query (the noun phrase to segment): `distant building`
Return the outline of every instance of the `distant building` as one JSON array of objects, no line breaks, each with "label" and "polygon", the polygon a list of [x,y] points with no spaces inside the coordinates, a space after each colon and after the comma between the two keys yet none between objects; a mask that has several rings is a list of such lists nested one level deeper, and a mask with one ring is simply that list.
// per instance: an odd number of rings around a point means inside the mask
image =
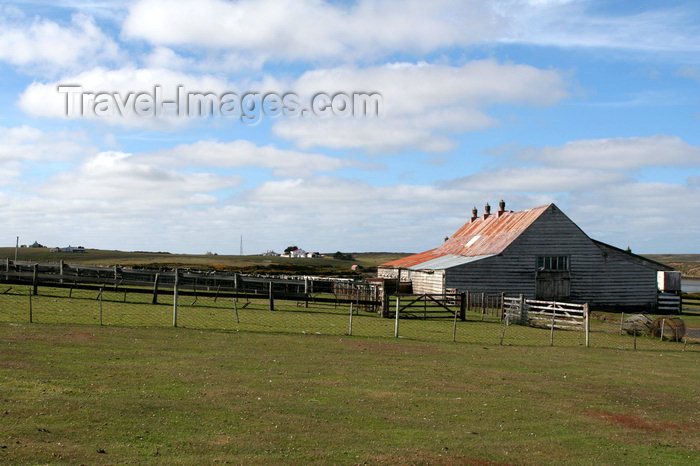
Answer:
[{"label": "distant building", "polygon": [[33,248],[44,248],[46,247],[42,245],[36,241],[28,247]]},{"label": "distant building", "polygon": [[68,247],[60,248],[56,247],[51,249],[50,252],[55,253],[61,252],[68,253],[83,253],[85,252],[85,248],[81,246],[75,247],[73,247],[69,245]]},{"label": "distant building", "polygon": [[638,311],[656,310],[659,298],[657,287],[657,272],[673,270],[667,266],[590,238],[553,203],[519,212],[505,211],[505,204],[502,200],[498,212],[492,214],[487,203],[484,215],[478,216],[475,207],[471,219],[437,248],[380,265],[378,269],[378,277],[393,278],[411,282],[414,293],[443,293],[449,290],[480,292],[505,292],[512,296],[522,294],[528,299],[552,300],[588,303],[595,307],[628,308]]},{"label": "distant building", "polygon": [[272,250],[269,250],[262,254],[262,256],[279,256],[281,255],[277,253]]}]

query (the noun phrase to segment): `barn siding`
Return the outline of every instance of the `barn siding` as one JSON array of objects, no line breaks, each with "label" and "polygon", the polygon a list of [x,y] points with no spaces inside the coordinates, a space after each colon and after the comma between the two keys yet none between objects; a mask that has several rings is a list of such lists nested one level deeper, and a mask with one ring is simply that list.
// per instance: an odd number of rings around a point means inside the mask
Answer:
[{"label": "barn siding", "polygon": [[433,271],[407,271],[413,286],[413,293],[418,294],[440,294],[444,293],[444,288],[445,270],[435,270]]}]

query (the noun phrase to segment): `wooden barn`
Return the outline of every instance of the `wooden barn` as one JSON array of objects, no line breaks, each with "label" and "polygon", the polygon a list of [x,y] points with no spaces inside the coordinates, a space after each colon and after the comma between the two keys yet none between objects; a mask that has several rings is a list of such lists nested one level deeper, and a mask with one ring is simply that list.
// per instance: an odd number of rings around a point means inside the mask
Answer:
[{"label": "wooden barn", "polygon": [[411,282],[414,293],[443,293],[451,290],[477,292],[505,292],[509,295],[523,294],[527,299],[535,299],[590,303],[593,307],[644,310],[654,310],[657,305],[657,271],[671,271],[672,268],[590,238],[554,204],[550,204],[518,212],[505,210],[505,203],[501,201],[497,212],[492,214],[487,203],[484,215],[478,217],[476,207],[471,219],[437,248],[380,265],[377,276]]}]

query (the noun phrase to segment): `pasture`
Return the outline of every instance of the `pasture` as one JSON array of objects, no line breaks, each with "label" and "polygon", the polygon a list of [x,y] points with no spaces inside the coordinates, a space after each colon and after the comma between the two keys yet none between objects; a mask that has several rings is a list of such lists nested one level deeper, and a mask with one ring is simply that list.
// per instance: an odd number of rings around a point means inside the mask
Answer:
[{"label": "pasture", "polygon": [[620,351],[597,348],[565,347],[519,347],[323,335],[212,331],[174,328],[140,328],[4,323],[0,325],[0,414],[0,461],[11,463],[130,463],[183,464],[224,462],[251,464],[547,464],[643,463],[688,464],[696,462],[700,451],[700,366],[695,352]]}]

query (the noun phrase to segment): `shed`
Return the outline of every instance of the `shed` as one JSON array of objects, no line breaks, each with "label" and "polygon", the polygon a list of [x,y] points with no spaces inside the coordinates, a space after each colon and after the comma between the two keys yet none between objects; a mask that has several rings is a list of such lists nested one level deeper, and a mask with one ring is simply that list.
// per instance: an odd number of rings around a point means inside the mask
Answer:
[{"label": "shed", "polygon": [[505,210],[505,203],[501,201],[497,212],[492,214],[487,203],[484,215],[479,216],[475,207],[471,219],[437,248],[380,265],[377,276],[412,282],[414,293],[443,293],[450,290],[493,293],[505,292],[511,295],[523,294],[527,299],[537,299],[589,303],[595,307],[644,310],[655,310],[657,305],[657,271],[672,271],[670,267],[590,238],[553,203],[517,212]]}]

